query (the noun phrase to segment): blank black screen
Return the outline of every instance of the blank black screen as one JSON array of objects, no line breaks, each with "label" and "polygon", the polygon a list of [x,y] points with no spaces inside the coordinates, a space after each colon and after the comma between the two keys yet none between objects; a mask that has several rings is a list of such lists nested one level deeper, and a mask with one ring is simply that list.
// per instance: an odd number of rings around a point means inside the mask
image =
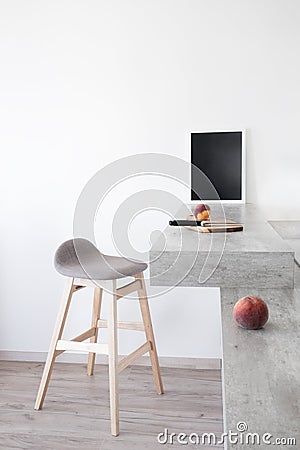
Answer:
[{"label": "blank black screen", "polygon": [[215,200],[216,198],[212,191],[193,167],[193,165],[200,169],[209,179],[218,193],[221,200],[242,200],[242,131],[234,132],[218,132],[196,133],[191,133],[191,160],[192,164],[191,177],[191,200]]}]

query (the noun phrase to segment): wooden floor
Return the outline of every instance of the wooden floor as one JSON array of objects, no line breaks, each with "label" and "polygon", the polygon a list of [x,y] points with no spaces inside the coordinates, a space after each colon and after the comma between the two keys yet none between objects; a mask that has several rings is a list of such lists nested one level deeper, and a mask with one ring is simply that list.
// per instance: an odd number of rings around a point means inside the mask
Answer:
[{"label": "wooden floor", "polygon": [[43,410],[38,412],[33,409],[34,402],[42,372],[43,364],[37,363],[0,361],[0,449],[60,450],[94,450],[126,449],[131,450],[194,447],[204,449],[213,447],[191,445],[185,446],[179,444],[165,445],[157,443],[157,435],[166,428],[172,433],[193,433],[214,432],[219,436],[222,432],[221,374],[219,370],[206,370],[161,368],[166,393],[161,396],[156,395],[150,367],[133,366],[126,369],[120,377],[120,434],[118,438],[110,437],[108,385],[108,370],[106,365],[96,365],[94,377],[86,376],[86,366],[79,364],[56,363]]}]

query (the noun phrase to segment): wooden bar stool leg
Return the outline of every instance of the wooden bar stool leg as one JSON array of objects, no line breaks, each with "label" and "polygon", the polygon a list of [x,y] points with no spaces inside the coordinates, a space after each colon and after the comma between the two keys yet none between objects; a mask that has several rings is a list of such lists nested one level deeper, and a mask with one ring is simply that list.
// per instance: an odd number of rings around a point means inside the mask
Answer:
[{"label": "wooden bar stool leg", "polygon": [[[92,316],[92,325],[91,323],[92,328],[95,328],[95,335],[90,338],[90,343],[97,343],[98,335],[98,321],[100,318],[100,316],[102,300],[103,289],[98,287],[94,289],[93,311]],[[95,360],[96,354],[90,352],[88,356],[88,360],[87,373],[89,376],[93,375],[94,371]]]},{"label": "wooden bar stool leg", "polygon": [[153,331],[151,318],[148,301],[144,278],[143,272],[135,276],[135,278],[140,280],[141,286],[138,290],[139,300],[142,317],[145,329],[146,338],[151,344],[151,349],[149,352],[152,368],[154,379],[156,385],[156,389],[158,394],[162,394],[164,393],[159,364],[154,335]]},{"label": "wooden bar stool leg", "polygon": [[119,435],[119,403],[118,380],[118,353],[117,330],[117,307],[116,284],[115,279],[112,283],[112,291],[111,298],[109,298],[108,313],[108,319],[107,323],[108,327],[108,340],[109,374],[110,403],[111,429],[111,433],[114,437]]},{"label": "wooden bar stool leg", "polygon": [[74,290],[73,285],[73,278],[68,278],[65,287],[60,307],[55,326],[47,357],[47,358],[43,373],[38,392],[34,409],[38,410],[42,408],[51,376],[56,355],[55,353],[57,342],[61,337],[65,324],[72,296]]}]

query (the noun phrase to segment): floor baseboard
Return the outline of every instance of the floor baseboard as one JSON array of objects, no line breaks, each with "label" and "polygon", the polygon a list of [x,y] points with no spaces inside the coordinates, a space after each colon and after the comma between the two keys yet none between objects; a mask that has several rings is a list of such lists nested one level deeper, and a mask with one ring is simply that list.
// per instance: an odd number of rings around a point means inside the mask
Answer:
[{"label": "floor baseboard", "polygon": [[[188,368],[186,369],[221,369],[221,360],[217,358],[201,358],[179,357],[160,356],[159,361],[161,367]],[[0,351],[0,360],[11,361],[22,361],[45,362],[47,354],[46,352],[33,352],[11,351]],[[58,362],[71,363],[87,363],[87,354],[69,352],[59,356],[57,360]],[[150,366],[150,360],[149,356],[143,356],[133,363],[135,365]],[[96,355],[96,364],[107,364],[107,355]],[[120,354],[120,358],[124,357]]]}]

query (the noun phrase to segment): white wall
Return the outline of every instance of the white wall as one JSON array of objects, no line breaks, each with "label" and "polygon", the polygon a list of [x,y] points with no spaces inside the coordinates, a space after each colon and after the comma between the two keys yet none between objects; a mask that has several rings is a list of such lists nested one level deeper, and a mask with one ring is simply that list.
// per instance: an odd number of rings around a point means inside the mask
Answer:
[{"label": "white wall", "polygon": [[[63,281],[52,268],[52,255],[57,245],[72,234],[73,210],[80,191],[91,176],[107,163],[126,155],[145,152],[163,152],[188,159],[188,130],[248,128],[247,147],[247,183],[248,201],[260,204],[269,219],[300,219],[300,204],[298,200],[299,142],[298,136],[300,91],[299,86],[300,3],[296,0],[210,0],[150,0],[96,0],[10,1],[0,0],[0,109],[1,187],[0,290],[1,300],[0,323],[0,349],[43,351],[47,349],[57,309]],[[152,304],[161,355],[220,357],[220,339],[217,291],[179,290]],[[88,321],[87,295],[78,293],[80,300],[73,306]],[[169,337],[178,338],[178,316],[181,320],[180,345]],[[73,318],[71,328],[78,328],[80,323]],[[193,316],[192,328],[188,323]]]}]

